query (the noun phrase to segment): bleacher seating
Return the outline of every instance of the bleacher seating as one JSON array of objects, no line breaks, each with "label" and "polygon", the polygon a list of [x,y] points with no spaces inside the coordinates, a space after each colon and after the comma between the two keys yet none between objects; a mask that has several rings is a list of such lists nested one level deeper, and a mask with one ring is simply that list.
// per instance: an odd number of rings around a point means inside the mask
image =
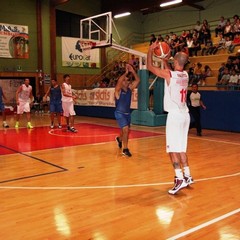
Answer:
[{"label": "bleacher seating", "polygon": [[[240,46],[236,47],[234,53],[232,54],[228,54],[227,49],[222,49],[218,51],[216,55],[201,56],[201,51],[198,52],[198,56],[196,57],[190,57],[190,63],[196,63],[200,62],[204,68],[205,65],[209,65],[212,70],[213,76],[211,77],[207,77],[205,86],[200,86],[200,89],[207,90],[215,90],[219,89],[216,86],[218,74],[218,70],[220,67],[222,63],[226,63],[229,56],[233,55],[237,54],[235,53],[240,49]],[[140,51],[144,53],[147,53],[149,45],[149,42],[142,42],[144,43],[140,43],[132,45],[132,49]],[[212,37],[213,44],[217,44],[218,40],[218,38],[214,37]]]}]

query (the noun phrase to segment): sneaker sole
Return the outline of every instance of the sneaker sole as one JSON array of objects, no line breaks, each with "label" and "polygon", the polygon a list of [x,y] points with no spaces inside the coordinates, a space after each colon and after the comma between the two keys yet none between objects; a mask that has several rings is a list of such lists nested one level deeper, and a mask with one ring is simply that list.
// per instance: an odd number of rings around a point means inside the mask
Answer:
[{"label": "sneaker sole", "polygon": [[179,191],[184,188],[188,187],[188,185],[186,182],[185,185],[181,187],[176,191],[175,192],[171,192],[171,190],[168,191],[169,194],[174,195]]}]

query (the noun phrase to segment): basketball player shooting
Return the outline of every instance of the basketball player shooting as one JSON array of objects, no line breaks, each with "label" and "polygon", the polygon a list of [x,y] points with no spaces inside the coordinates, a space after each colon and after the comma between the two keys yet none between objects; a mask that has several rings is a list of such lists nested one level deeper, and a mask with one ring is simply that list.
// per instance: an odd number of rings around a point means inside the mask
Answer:
[{"label": "basketball player shooting", "polygon": [[[188,59],[188,54],[179,51],[174,57],[174,70],[171,72],[168,62],[168,55],[162,59],[164,67],[163,69],[153,66],[153,55],[157,53],[159,48],[159,42],[155,41],[149,48],[147,56],[147,69],[160,78],[165,79],[164,106],[164,110],[168,112],[166,127],[166,150],[170,157],[175,172],[174,187],[167,192],[170,194],[176,194],[180,189],[184,188],[193,183],[193,179],[191,176],[186,152],[187,148],[187,140],[190,118],[186,102],[187,90],[189,78],[187,73],[184,69],[184,66]],[[162,48],[164,52],[160,52],[157,54],[165,55],[169,50],[166,45]]]}]

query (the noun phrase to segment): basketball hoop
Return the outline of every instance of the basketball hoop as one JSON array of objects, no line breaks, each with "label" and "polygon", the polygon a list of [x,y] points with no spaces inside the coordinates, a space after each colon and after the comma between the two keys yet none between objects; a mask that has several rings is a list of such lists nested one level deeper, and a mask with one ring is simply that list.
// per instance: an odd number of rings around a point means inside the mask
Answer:
[{"label": "basketball hoop", "polygon": [[82,52],[84,56],[90,56],[90,50],[96,46],[96,42],[85,40],[80,40],[79,42]]}]

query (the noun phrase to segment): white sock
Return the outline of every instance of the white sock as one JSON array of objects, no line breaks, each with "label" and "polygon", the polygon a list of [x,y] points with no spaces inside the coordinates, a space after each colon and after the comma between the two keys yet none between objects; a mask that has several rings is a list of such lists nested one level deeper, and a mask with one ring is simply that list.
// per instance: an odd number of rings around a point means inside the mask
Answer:
[{"label": "white sock", "polygon": [[180,179],[183,179],[183,174],[182,169],[175,169],[175,176]]},{"label": "white sock", "polygon": [[190,171],[190,170],[189,166],[185,166],[187,167],[183,167],[184,171],[184,175],[187,176],[191,176]]}]

